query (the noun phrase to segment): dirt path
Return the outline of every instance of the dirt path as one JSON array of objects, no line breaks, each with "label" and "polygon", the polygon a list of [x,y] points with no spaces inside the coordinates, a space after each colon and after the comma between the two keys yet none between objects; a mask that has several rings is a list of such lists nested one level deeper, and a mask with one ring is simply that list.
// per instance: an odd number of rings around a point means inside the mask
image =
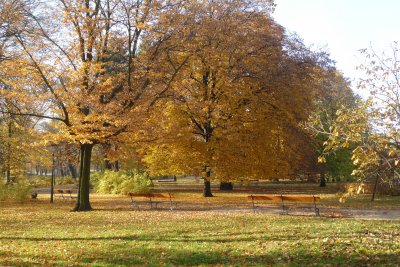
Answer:
[{"label": "dirt path", "polygon": [[350,213],[352,218],[356,218],[372,220],[400,220],[400,210],[366,210],[352,209],[348,209],[350,210],[345,210]]}]

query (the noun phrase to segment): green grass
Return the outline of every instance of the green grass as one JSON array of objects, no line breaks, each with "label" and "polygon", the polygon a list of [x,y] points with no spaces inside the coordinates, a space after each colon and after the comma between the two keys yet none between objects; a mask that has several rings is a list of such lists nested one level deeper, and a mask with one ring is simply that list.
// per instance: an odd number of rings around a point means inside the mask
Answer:
[{"label": "green grass", "polygon": [[203,266],[255,266],[278,265],[295,266],[314,265],[318,266],[331,265],[352,265],[356,266],[375,265],[397,265],[400,261],[400,234],[399,221],[367,221],[351,219],[340,219],[297,216],[276,216],[246,212],[186,211],[131,211],[126,198],[94,196],[92,200],[95,211],[82,213],[72,213],[68,211],[73,203],[66,201],[59,201],[51,206],[44,198],[24,204],[8,203],[0,203],[0,266],[48,266],[52,265],[69,266]]}]

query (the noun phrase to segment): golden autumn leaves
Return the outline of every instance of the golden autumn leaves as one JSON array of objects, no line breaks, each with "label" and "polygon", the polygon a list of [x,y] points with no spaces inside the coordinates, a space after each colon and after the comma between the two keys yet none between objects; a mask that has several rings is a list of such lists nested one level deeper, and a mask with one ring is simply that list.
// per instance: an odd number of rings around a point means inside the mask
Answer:
[{"label": "golden autumn leaves", "polygon": [[[80,143],[81,149],[81,181],[89,181],[91,149],[96,144],[115,143],[121,151],[130,146],[154,173],[170,173],[203,174],[207,180],[214,178],[222,179],[288,177],[294,170],[312,168],[312,147],[299,123],[307,119],[325,73],[330,71],[331,65],[326,55],[310,51],[295,37],[287,35],[282,27],[271,19],[272,1],[168,1],[95,0],[82,1],[62,0],[52,4],[40,3],[36,8],[21,0],[27,13],[20,14],[30,26],[12,37],[13,51],[18,51],[11,62],[24,62],[21,68],[15,69],[16,79],[8,79],[7,84],[12,90],[2,92],[4,99],[12,99],[17,95],[25,104],[13,113],[57,120],[55,139]],[[298,154],[307,150],[308,163]]]}]

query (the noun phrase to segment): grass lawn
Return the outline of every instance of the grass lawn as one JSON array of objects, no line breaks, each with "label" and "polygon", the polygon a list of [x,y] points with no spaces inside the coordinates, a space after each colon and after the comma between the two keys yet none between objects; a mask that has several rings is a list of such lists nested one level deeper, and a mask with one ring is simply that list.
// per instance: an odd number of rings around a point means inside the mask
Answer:
[{"label": "grass lawn", "polygon": [[338,218],[321,218],[302,216],[277,216],[247,212],[213,211],[175,211],[159,210],[137,211],[131,210],[126,198],[98,196],[94,195],[92,201],[94,212],[72,213],[68,211],[73,204],[68,201],[59,201],[51,206],[47,202],[47,198],[22,204],[0,202],[0,266],[49,266],[53,265],[70,266],[188,266],[196,265],[207,266],[251,266],[284,265],[290,266],[305,265],[353,265],[357,266],[374,265],[395,265],[400,263],[400,232],[399,221],[368,221]]}]

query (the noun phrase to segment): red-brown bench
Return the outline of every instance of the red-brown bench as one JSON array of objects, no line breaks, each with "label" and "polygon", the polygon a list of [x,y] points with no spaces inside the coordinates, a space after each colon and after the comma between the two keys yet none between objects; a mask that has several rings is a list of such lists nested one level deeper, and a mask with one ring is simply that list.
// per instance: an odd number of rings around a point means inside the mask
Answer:
[{"label": "red-brown bench", "polygon": [[140,209],[139,205],[141,204],[145,204],[150,205],[150,209],[157,208],[159,204],[168,204],[170,209],[171,210],[172,210],[177,207],[177,203],[173,201],[174,195],[169,193],[128,193],[128,195],[131,199],[131,203],[134,209],[135,208]]},{"label": "red-brown bench", "polygon": [[320,197],[312,196],[286,196],[282,195],[278,196],[256,195],[250,195],[247,199],[251,199],[252,203],[253,211],[256,212],[256,207],[257,209],[256,203],[266,201],[279,201],[281,205],[282,209],[282,213],[287,215],[289,211],[289,204],[297,202],[313,203],[314,204],[312,208],[314,209],[315,213],[316,216],[320,216],[319,209],[316,204],[316,203],[321,201]]},{"label": "red-brown bench", "polygon": [[76,193],[71,190],[56,189],[55,188],[54,193],[59,195],[57,196],[64,199],[74,199],[78,197],[71,194]]}]

